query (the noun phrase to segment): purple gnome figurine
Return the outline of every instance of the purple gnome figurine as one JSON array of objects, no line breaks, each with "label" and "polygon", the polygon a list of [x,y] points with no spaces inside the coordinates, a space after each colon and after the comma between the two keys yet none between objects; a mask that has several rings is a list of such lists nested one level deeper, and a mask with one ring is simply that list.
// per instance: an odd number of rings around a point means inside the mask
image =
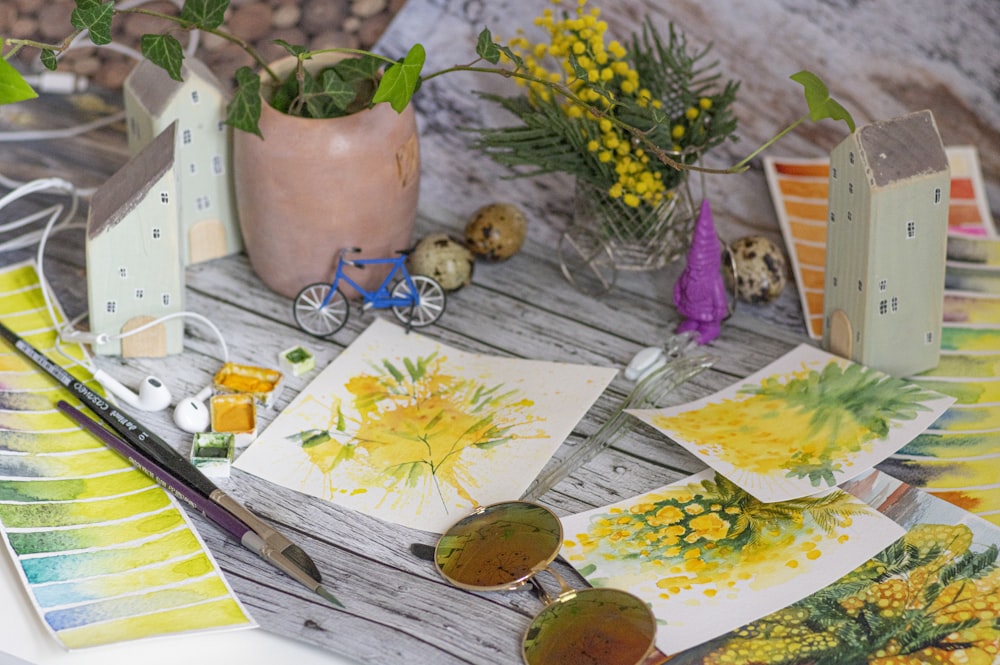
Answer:
[{"label": "purple gnome figurine", "polygon": [[685,318],[676,329],[679,334],[690,330],[697,331],[699,344],[706,344],[719,336],[721,323],[728,314],[727,294],[721,270],[721,248],[716,232],[709,202],[704,199],[694,230],[685,268],[674,286],[674,300],[677,311]]}]

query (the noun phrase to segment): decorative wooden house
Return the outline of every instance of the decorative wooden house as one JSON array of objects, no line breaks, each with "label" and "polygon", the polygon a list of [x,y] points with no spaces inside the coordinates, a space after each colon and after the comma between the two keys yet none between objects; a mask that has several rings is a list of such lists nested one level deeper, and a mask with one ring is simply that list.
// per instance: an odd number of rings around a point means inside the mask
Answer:
[{"label": "decorative wooden house", "polygon": [[239,252],[242,248],[231,173],[231,130],[225,123],[227,94],[221,83],[205,65],[196,59],[187,57],[182,67],[183,82],[172,80],[163,69],[145,59],[137,65],[126,80],[123,89],[130,154],[136,154],[173,122],[177,122],[176,172],[179,180],[181,239],[181,252],[185,265],[196,263]]},{"label": "decorative wooden house", "polygon": [[859,128],[831,151],[824,300],[823,345],[831,352],[897,376],[909,375],[935,367],[939,361],[950,187],[950,166],[932,114],[926,110]]},{"label": "decorative wooden house", "polygon": [[[91,330],[114,335],[134,329],[157,318],[184,310],[184,274],[180,251],[175,159],[176,123],[171,125],[114,174],[93,193],[87,223],[86,245],[87,283]],[[158,357],[183,351],[183,320],[177,317],[125,338],[94,345],[95,352],[102,355],[143,356]]]}]

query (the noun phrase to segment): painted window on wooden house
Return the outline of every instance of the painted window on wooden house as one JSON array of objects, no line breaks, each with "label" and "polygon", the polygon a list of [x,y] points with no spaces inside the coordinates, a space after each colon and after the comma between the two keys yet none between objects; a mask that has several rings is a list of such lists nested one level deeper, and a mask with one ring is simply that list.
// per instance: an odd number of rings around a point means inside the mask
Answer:
[{"label": "painted window on wooden house", "polygon": [[163,204],[168,204],[170,200],[170,197],[168,192],[164,191],[160,193],[160,202]]},{"label": "painted window on wooden house", "polygon": [[879,314],[884,315],[888,314],[889,310],[889,303],[887,299],[884,299],[879,302]]},{"label": "painted window on wooden house", "polygon": [[185,129],[182,133],[182,140],[183,144],[187,145],[192,143],[193,137],[192,133],[190,129]]},{"label": "painted window on wooden house", "polygon": [[214,155],[212,158],[212,168],[213,174],[219,176],[225,173],[224,165],[224,161],[221,155]]},{"label": "painted window on wooden house", "polygon": [[882,278],[879,282],[879,291],[884,293],[887,289],[887,279]]},{"label": "painted window on wooden house", "polygon": [[939,205],[942,201],[943,195],[942,197],[942,192],[941,188],[935,188],[934,193],[934,203]]},{"label": "painted window on wooden house", "polygon": [[198,91],[196,90],[192,90],[190,94],[190,97],[193,104],[198,104],[200,101],[200,96]]},{"label": "painted window on wooden house", "polygon": [[134,291],[134,296],[136,300],[142,300],[144,297],[144,289],[142,288],[136,288]]},{"label": "painted window on wooden house", "polygon": [[117,302],[113,300],[106,301],[106,312],[110,314],[115,314],[117,311]]},{"label": "painted window on wooden house", "polygon": [[161,229],[157,227],[154,227],[151,232],[152,236],[152,238],[157,240],[161,238]]},{"label": "painted window on wooden house", "polygon": [[898,312],[899,308],[899,300],[898,296],[893,296],[891,299],[891,310],[893,313]]},{"label": "painted window on wooden house", "polygon": [[189,165],[189,173],[194,176],[197,172],[197,168],[196,163],[192,162]]},{"label": "painted window on wooden house", "polygon": [[118,272],[120,278],[125,279],[128,277],[128,272],[126,267],[122,266],[123,267],[119,267]]},{"label": "painted window on wooden house", "polygon": [[913,219],[906,222],[906,239],[913,239],[916,235],[916,223]]},{"label": "painted window on wooden house", "polygon": [[934,335],[933,331],[927,331],[925,334],[925,342],[926,344],[930,344],[934,343]]},{"label": "painted window on wooden house", "polygon": [[211,199],[207,196],[201,196],[196,198],[196,210],[201,211],[207,210],[211,208]]},{"label": "painted window on wooden house", "polygon": [[171,302],[171,297],[169,293],[162,293],[161,296],[161,302],[164,307],[169,306]]}]

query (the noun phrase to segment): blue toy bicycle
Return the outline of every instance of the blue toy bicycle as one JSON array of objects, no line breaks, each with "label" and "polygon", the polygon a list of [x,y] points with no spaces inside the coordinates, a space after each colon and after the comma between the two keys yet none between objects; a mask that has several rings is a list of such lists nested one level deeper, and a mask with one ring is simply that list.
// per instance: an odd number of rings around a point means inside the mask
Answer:
[{"label": "blue toy bicycle", "polygon": [[[293,315],[298,326],[307,333],[323,338],[333,335],[344,326],[349,316],[349,302],[339,287],[342,281],[353,287],[363,298],[362,310],[390,308],[397,319],[409,328],[427,326],[437,321],[445,311],[446,299],[444,290],[436,280],[422,275],[410,275],[404,262],[410,250],[402,250],[395,258],[359,259],[347,259],[345,254],[361,252],[360,248],[344,248],[340,253],[334,278],[331,283],[316,283],[303,288],[293,302]],[[345,265],[360,268],[370,265],[392,265],[391,270],[376,290],[370,291],[362,287],[343,271]]]}]

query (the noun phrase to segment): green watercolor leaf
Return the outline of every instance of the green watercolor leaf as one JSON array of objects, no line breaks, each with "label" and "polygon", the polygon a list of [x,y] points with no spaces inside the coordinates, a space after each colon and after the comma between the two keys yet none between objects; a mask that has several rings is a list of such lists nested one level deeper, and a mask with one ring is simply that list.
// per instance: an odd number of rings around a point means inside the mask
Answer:
[{"label": "green watercolor leaf", "polygon": [[144,56],[155,64],[163,68],[174,81],[183,81],[181,70],[184,57],[183,45],[174,37],[169,35],[162,35],[146,34],[141,37],[141,51]]},{"label": "green watercolor leaf", "polygon": [[855,132],[855,123],[850,113],[838,102],[832,98],[826,85],[818,76],[807,70],[803,70],[791,76],[791,79],[803,85],[806,100],[809,107],[811,120],[818,121],[827,118],[837,121],[842,120],[847,124],[851,133]]},{"label": "green watercolor leaf", "polygon": [[96,45],[106,45],[112,41],[111,32],[111,25],[114,14],[114,4],[112,0],[101,4],[95,0],[78,0],[77,6],[71,13],[71,23],[73,27],[82,30],[88,30],[90,40]]},{"label": "green watercolor leaf", "polygon": [[401,62],[396,62],[386,70],[372,99],[372,103],[388,102],[397,113],[401,113],[409,103],[420,83],[420,73],[426,59],[426,53],[424,47],[418,43],[413,46]]},{"label": "green watercolor leaf", "polygon": [[182,19],[196,24],[200,27],[211,29],[218,28],[223,22],[225,13],[230,3],[229,0],[186,0],[180,15]]},{"label": "green watercolor leaf", "polygon": [[237,129],[249,132],[263,138],[259,128],[259,123],[261,112],[260,77],[249,67],[245,66],[238,69],[236,73],[236,89],[234,95],[227,108],[227,124]]},{"label": "green watercolor leaf", "polygon": [[24,79],[20,72],[4,59],[0,57],[0,104],[7,104],[14,103],[38,97],[37,93]]},{"label": "green watercolor leaf", "polygon": [[484,28],[479,35],[477,40],[476,51],[477,55],[488,62],[494,65],[498,64],[501,56],[501,52],[499,47],[493,40],[491,33],[488,28]]}]

